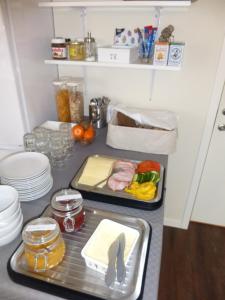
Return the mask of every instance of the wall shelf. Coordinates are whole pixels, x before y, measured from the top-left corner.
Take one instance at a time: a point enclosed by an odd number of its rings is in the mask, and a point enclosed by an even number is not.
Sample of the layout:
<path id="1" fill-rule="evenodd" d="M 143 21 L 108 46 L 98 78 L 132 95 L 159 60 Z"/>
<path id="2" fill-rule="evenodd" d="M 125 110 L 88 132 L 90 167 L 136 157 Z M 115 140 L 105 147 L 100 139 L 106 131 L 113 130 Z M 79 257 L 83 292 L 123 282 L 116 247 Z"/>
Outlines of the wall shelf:
<path id="1" fill-rule="evenodd" d="M 159 8 L 166 7 L 187 7 L 191 5 L 191 0 L 163 1 L 120 1 L 122 0 L 115 1 L 117 0 L 111 1 L 106 0 L 104 1 L 75 1 L 69 2 L 71 1 L 51 2 L 39 2 L 39 7 L 123 7 L 127 8 L 138 7 L 161 7 Z"/>
<path id="2" fill-rule="evenodd" d="M 133 63 L 129 64 L 115 63 L 93 62 L 81 61 L 61 60 L 55 60 L 51 59 L 53 60 L 45 60 L 45 64 L 63 65 L 72 66 L 79 66 L 94 67 L 98 67 L 117 68 L 138 69 L 143 70 L 151 70 L 178 71 L 182 68 L 178 67 L 170 66 L 160 66 L 142 63 Z"/>

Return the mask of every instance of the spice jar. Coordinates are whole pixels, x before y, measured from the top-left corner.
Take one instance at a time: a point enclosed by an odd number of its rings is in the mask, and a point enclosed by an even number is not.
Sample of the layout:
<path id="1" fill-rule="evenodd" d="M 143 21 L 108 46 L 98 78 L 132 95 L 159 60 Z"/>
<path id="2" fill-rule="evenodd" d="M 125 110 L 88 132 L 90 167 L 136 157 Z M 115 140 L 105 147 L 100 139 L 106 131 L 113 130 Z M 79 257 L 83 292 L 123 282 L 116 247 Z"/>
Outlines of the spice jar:
<path id="1" fill-rule="evenodd" d="M 56 107 L 57 111 L 58 119 L 60 122 L 70 122 L 71 120 L 70 116 L 69 97 L 68 90 L 66 86 L 66 82 L 64 81 L 57 80 L 53 82 L 53 84 L 55 88 L 55 93 Z"/>
<path id="2" fill-rule="evenodd" d="M 52 58 L 55 59 L 66 59 L 67 57 L 67 46 L 66 41 L 65 39 L 60 37 L 61 38 L 53 38 L 51 42 L 52 54 Z"/>
<path id="3" fill-rule="evenodd" d="M 59 264 L 62 260 L 64 256 L 65 252 L 65 244 L 63 238 L 62 240 L 60 229 L 58 223 L 54 219 L 50 218 L 39 218 L 29 222 L 23 230 L 22 235 L 23 240 L 24 244 L 24 255 L 28 268 L 36 272 L 44 272 L 49 269 L 54 267 Z"/>
<path id="4" fill-rule="evenodd" d="M 82 121 L 84 117 L 84 103 L 83 96 L 82 83 L 80 82 L 72 81 L 67 83 L 67 86 L 69 94 L 69 100 L 70 110 L 71 122 L 78 123 Z"/>
<path id="5" fill-rule="evenodd" d="M 52 213 L 53 217 L 58 223 L 62 232 L 73 232 L 79 230 L 84 223 L 84 219 L 83 200 L 81 195 L 78 191 L 70 189 L 62 189 L 53 195 L 51 202 Z"/>
<path id="6" fill-rule="evenodd" d="M 71 60 L 83 60 L 85 59 L 84 42 L 83 40 L 74 40 L 73 42 L 72 40 L 69 46 L 69 56 Z"/>

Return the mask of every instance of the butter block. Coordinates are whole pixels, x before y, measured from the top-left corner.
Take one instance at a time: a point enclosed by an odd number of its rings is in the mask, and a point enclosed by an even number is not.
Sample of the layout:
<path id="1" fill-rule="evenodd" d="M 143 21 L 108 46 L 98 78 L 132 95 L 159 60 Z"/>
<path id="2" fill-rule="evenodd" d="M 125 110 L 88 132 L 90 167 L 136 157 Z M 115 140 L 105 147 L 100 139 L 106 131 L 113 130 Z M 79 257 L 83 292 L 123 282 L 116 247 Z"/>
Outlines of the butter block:
<path id="1" fill-rule="evenodd" d="M 87 266 L 93 269 L 102 273 L 106 272 L 108 265 L 108 252 L 109 248 L 114 241 L 121 233 L 125 233 L 125 240 L 124 261 L 126 265 L 138 239 L 139 235 L 139 231 L 135 229 L 107 219 L 103 219 L 99 224 L 89 240 L 84 247 L 81 252 L 82 257 L 84 258 Z"/>

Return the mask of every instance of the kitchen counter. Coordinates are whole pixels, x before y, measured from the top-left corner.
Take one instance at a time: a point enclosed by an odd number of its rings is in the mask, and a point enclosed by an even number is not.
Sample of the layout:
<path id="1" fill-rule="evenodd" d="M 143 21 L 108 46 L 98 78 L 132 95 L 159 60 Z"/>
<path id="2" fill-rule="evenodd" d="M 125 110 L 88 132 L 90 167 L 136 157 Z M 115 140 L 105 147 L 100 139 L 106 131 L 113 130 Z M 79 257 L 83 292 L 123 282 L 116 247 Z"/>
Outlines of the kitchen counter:
<path id="1" fill-rule="evenodd" d="M 32 218 L 39 216 L 44 209 L 50 202 L 51 195 L 57 190 L 59 189 L 68 187 L 76 172 L 86 157 L 92 154 L 104 154 L 106 155 L 137 160 L 151 159 L 159 161 L 165 168 L 167 165 L 167 156 L 163 155 L 155 155 L 142 153 L 138 152 L 118 150 L 105 145 L 106 129 L 101 129 L 97 131 L 96 139 L 93 144 L 84 146 L 76 143 L 73 150 L 73 154 L 72 158 L 66 161 L 65 167 L 58 169 L 53 169 L 54 186 L 48 194 L 38 200 L 22 203 L 22 209 L 24 217 L 24 222 Z M 163 220 L 163 205 L 158 209 L 154 211 L 146 211 L 138 209 L 130 208 L 93 201 L 89 200 L 85 200 L 84 203 L 87 206 L 120 213 L 142 218 L 151 223 L 152 227 L 152 235 L 144 288 L 143 300 L 157 300 L 160 267 L 162 244 Z M 15 240 L 9 244 L 0 248 L 0 299 L 9 300 L 45 300 L 62 299 L 15 283 L 9 278 L 7 271 L 7 263 L 9 258 L 12 254 L 21 240 L 21 235 Z"/>

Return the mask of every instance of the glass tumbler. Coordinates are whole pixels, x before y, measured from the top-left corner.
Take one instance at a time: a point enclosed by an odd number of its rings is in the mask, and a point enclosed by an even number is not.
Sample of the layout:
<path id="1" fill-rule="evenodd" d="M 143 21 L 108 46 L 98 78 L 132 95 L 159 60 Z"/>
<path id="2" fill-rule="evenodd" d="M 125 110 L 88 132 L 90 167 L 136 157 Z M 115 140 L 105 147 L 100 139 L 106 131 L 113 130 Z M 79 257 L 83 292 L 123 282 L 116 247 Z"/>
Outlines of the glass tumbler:
<path id="1" fill-rule="evenodd" d="M 43 137 L 38 137 L 40 138 L 36 138 L 36 151 L 41 153 L 45 155 L 50 159 L 51 159 L 50 154 L 49 146 L 49 142 L 47 138 Z"/>
<path id="2" fill-rule="evenodd" d="M 60 132 L 62 135 L 62 142 L 64 146 L 64 149 L 66 158 L 69 158 L 72 154 L 73 147 L 74 141 L 72 136 L 71 125 L 72 124 L 65 123 L 61 123 L 59 127 Z"/>
<path id="3" fill-rule="evenodd" d="M 51 160 L 53 167 L 63 167 L 65 163 L 65 154 L 63 142 L 62 135 L 59 131 L 51 132 L 50 145 Z"/>
<path id="4" fill-rule="evenodd" d="M 24 147 L 25 151 L 34 152 L 36 151 L 36 138 L 34 134 L 30 133 L 26 133 L 23 138 L 24 143 Z"/>

